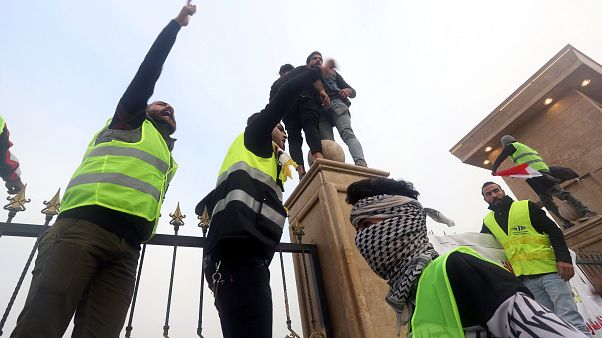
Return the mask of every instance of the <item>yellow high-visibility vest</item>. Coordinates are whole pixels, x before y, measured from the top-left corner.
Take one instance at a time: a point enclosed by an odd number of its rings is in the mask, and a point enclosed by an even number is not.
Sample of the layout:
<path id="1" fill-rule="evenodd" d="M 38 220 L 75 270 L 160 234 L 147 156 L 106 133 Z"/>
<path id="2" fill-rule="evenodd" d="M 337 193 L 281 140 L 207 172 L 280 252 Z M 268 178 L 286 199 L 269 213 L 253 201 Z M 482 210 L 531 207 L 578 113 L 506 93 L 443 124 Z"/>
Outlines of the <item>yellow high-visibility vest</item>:
<path id="1" fill-rule="evenodd" d="M 447 275 L 446 262 L 450 254 L 456 251 L 471 255 L 478 258 L 496 265 L 498 264 L 484 258 L 471 248 L 460 246 L 455 249 L 437 258 L 428 264 L 421 274 L 418 284 L 416 296 L 416 306 L 411 321 L 411 330 L 414 338 L 446 337 L 463 338 L 465 335 L 451 286 Z"/>
<path id="2" fill-rule="evenodd" d="M 70 180 L 61 204 L 61 212 L 83 206 L 96 205 L 144 218 L 151 222 L 156 222 L 153 230 L 154 234 L 162 203 L 167 187 L 177 169 L 177 165 L 173 158 L 166 142 L 161 134 L 149 120 L 145 120 L 140 128 L 133 131 L 109 130 L 110 119 L 104 128 L 96 134 L 90 143 L 82 161 Z M 111 133 L 124 135 L 137 133 L 138 139 L 131 142 L 124 141 L 121 137 L 110 137 Z"/>
<path id="3" fill-rule="evenodd" d="M 513 142 L 512 144 L 516 150 L 511 156 L 513 162 L 520 165 L 526 163 L 531 167 L 537 170 L 549 171 L 549 168 L 537 151 L 533 149 L 526 145 L 519 142 Z"/>
<path id="4" fill-rule="evenodd" d="M 216 184 L 216 189 L 234 173 L 241 170 L 245 172 L 251 179 L 262 183 L 270 189 L 274 191 L 281 203 L 282 197 L 282 190 L 278 183 L 279 176 L 277 159 L 274 153 L 268 158 L 261 157 L 256 155 L 246 148 L 244 144 L 244 132 L 234 140 L 225 157 L 219 172 Z M 212 213 L 212 217 L 225 209 L 226 205 L 234 201 L 241 202 L 249 208 L 265 217 L 282 228 L 285 222 L 286 214 L 275 210 L 253 196 L 250 191 L 245 191 L 245 189 L 238 189 L 227 192 L 224 198 L 216 202 Z"/>
<path id="5" fill-rule="evenodd" d="M 490 212 L 484 219 L 484 223 L 502 246 L 516 276 L 548 273 L 557 271 L 556 262 L 556 258 L 548 236 L 541 234 L 534 229 L 530 220 L 528 200 L 513 202 L 510 208 L 508 219 L 508 233 L 504 232 L 495 219 L 494 212 Z"/>

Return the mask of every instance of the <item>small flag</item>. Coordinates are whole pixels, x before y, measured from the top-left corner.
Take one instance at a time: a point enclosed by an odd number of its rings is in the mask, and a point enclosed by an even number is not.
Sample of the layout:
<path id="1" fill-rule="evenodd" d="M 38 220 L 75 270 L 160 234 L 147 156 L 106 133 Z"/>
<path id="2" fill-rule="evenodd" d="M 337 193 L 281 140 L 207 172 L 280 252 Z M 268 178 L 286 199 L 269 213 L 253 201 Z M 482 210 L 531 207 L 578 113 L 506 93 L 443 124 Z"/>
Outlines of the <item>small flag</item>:
<path id="1" fill-rule="evenodd" d="M 523 179 L 538 177 L 543 175 L 535 169 L 531 167 L 526 163 L 513 167 L 505 170 L 499 171 L 494 174 L 496 176 L 503 176 L 517 178 L 525 178 Z"/>
<path id="2" fill-rule="evenodd" d="M 299 165 L 286 153 L 286 152 L 281 149 L 275 144 L 274 145 L 276 151 L 276 155 L 278 158 L 278 160 L 282 167 L 282 172 L 284 176 L 285 177 L 282 177 L 284 183 L 288 179 L 286 178 L 291 178 L 292 180 L 292 172 L 290 168 L 291 165 L 295 170 Z"/>

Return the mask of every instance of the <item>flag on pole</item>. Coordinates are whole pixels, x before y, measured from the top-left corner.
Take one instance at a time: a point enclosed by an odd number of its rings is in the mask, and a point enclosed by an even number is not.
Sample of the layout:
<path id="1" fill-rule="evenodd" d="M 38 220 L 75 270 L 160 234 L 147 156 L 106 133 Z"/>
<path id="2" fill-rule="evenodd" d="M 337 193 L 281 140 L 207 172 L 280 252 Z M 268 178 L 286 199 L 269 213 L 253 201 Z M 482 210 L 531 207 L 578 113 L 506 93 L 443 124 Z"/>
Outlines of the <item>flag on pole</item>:
<path id="1" fill-rule="evenodd" d="M 517 178 L 524 178 L 524 179 L 542 176 L 540 172 L 535 169 L 531 167 L 526 163 L 509 168 L 505 170 L 499 171 L 494 174 L 496 176 L 503 176 Z"/>

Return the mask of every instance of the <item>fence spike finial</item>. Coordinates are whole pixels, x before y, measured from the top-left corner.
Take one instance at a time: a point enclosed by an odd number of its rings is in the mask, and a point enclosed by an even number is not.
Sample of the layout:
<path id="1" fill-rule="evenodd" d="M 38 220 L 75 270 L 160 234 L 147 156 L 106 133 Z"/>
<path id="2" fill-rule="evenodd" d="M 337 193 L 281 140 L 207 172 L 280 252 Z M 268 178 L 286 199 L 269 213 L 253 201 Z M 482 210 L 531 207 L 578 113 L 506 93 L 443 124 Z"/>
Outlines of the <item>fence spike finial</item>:
<path id="1" fill-rule="evenodd" d="M 27 184 L 25 184 L 21 190 L 13 197 L 7 197 L 8 202 L 3 208 L 9 211 L 9 216 L 6 223 L 11 223 L 12 219 L 16 216 L 17 212 L 20 212 L 26 210 L 25 204 L 30 202 L 31 200 L 26 198 L 25 195 Z"/>

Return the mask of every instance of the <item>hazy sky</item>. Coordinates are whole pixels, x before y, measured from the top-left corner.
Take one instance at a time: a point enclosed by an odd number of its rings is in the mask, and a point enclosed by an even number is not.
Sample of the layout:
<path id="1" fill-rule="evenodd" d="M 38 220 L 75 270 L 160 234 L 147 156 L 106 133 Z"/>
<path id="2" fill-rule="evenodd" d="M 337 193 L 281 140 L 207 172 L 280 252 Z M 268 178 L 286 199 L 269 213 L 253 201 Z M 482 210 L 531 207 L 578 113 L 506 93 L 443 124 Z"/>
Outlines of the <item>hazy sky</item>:
<path id="1" fill-rule="evenodd" d="M 595 60 L 602 61 L 600 1 L 355 1 L 316 1 L 260 0 L 197 2 L 198 9 L 189 26 L 181 30 L 152 98 L 167 101 L 175 107 L 178 124 L 174 156 L 181 166 L 168 191 L 159 232 L 172 233 L 166 217 L 179 201 L 188 221 L 181 234 L 200 235 L 193 214 L 195 203 L 213 187 L 219 166 L 232 139 L 243 130 L 247 116 L 260 110 L 267 102 L 269 89 L 282 63 L 302 64 L 313 49 L 338 60 L 341 75 L 358 91 L 351 108 L 354 129 L 363 146 L 369 166 L 392 172 L 392 177 L 412 180 L 421 194 L 422 204 L 438 209 L 456 221 L 458 232 L 479 230 L 486 206 L 478 192 L 483 181 L 491 179 L 488 171 L 462 164 L 447 151 L 566 44 L 570 43 Z M 0 112 L 7 121 L 32 203 L 14 222 L 41 223 L 41 203 L 67 184 L 93 134 L 104 125 L 157 34 L 179 11 L 184 2 L 151 0 L 103 1 L 4 1 L 0 6 L 3 17 L 0 23 Z M 147 257 L 134 336 L 160 335 L 162 330 L 171 248 L 150 248 Z M 173 337 L 191 337 L 196 331 L 200 250 L 181 250 L 176 275 L 171 332 Z M 2 237 L 0 241 L 0 308 L 5 307 L 33 240 Z M 272 273 L 275 298 L 275 336 L 284 336 L 279 273 Z M 220 337 L 219 326 L 208 296 L 205 337 Z M 22 291 L 4 332 L 11 331 L 25 295 Z M 296 179 L 285 186 L 289 193 L 297 183 Z M 436 233 L 444 230 L 438 225 L 432 225 Z M 299 331 L 298 319 L 293 326 Z"/>

